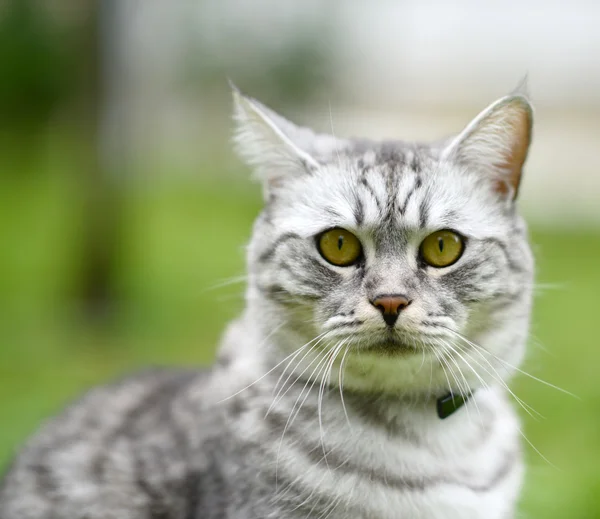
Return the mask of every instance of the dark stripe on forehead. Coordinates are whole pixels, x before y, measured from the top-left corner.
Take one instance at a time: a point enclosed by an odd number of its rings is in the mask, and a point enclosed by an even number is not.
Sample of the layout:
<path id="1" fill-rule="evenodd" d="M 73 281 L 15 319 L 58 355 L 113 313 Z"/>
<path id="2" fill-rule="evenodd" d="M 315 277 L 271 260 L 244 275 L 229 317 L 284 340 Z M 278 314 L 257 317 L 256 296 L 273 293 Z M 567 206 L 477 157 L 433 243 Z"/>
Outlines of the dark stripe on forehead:
<path id="1" fill-rule="evenodd" d="M 429 216 L 429 207 L 428 202 L 426 198 L 424 198 L 421 202 L 421 203 L 419 207 L 419 224 L 421 228 L 426 228 Z"/>
<path id="2" fill-rule="evenodd" d="M 404 215 L 409 202 L 416 191 L 418 189 L 422 186 L 422 182 L 419 177 L 415 177 L 415 179 L 412 187 L 411 187 L 404 200 L 398 207 L 398 209 L 401 215 Z"/>
<path id="3" fill-rule="evenodd" d="M 358 193 L 355 193 L 355 200 L 354 215 L 355 221 L 357 226 L 361 226 L 363 224 L 365 211 L 364 210 L 364 205 L 362 200 Z"/>
<path id="4" fill-rule="evenodd" d="M 380 213 L 382 210 L 382 205 L 373 188 L 368 182 L 366 178 L 363 175 L 360 180 L 360 183 L 366 190 L 371 196 L 375 202 Z"/>
<path id="5" fill-rule="evenodd" d="M 343 215 L 333 207 L 327 206 L 325 208 L 324 206 L 324 211 L 328 213 L 331 217 L 335 219 L 339 219 L 343 218 Z"/>
<path id="6" fill-rule="evenodd" d="M 274 255 L 279 247 L 288 241 L 294 239 L 302 239 L 300 235 L 292 232 L 288 232 L 281 235 L 263 252 L 259 255 L 258 262 L 265 262 L 271 260 Z"/>
<path id="7" fill-rule="evenodd" d="M 393 164 L 389 164 L 386 173 L 386 184 L 387 198 L 385 214 L 383 218 L 383 224 L 390 224 L 394 222 L 397 209 L 397 197 L 400 173 L 394 166 Z"/>
<path id="8" fill-rule="evenodd" d="M 418 157 L 416 151 L 413 155 L 411 162 L 410 167 L 415 173 L 420 173 L 422 168 L 421 163 Z"/>
<path id="9" fill-rule="evenodd" d="M 385 164 L 389 166 L 392 171 L 398 170 L 406 164 L 406 153 L 400 149 L 402 142 L 386 141 L 381 144 L 380 148 L 376 153 L 376 159 L 379 164 Z"/>

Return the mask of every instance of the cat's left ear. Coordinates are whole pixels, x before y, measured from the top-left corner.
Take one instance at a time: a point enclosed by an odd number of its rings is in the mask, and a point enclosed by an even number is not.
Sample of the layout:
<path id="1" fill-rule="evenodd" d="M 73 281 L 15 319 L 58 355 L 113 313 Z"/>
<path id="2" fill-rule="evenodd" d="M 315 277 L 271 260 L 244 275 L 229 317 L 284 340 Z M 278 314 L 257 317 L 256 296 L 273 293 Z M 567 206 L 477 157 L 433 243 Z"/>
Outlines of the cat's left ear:
<path id="1" fill-rule="evenodd" d="M 515 93 L 500 99 L 492 104 L 477 116 L 458 137 L 454 139 L 442 153 L 441 158 L 458 163 L 490 175 L 495 189 L 502 195 L 514 200 L 517 196 L 524 163 L 526 159 L 532 136 L 533 112 L 532 106 L 525 95 L 521 93 Z"/>
<path id="2" fill-rule="evenodd" d="M 250 166 L 254 167 L 257 174 L 264 183 L 265 193 L 286 177 L 299 175 L 315 169 L 320 165 L 317 161 L 308 151 L 315 136 L 311 130 L 297 126 L 255 100 L 242 94 L 236 86 L 230 83 L 234 100 L 234 117 L 236 124 L 236 129 L 234 138 L 237 150 L 240 155 Z"/>

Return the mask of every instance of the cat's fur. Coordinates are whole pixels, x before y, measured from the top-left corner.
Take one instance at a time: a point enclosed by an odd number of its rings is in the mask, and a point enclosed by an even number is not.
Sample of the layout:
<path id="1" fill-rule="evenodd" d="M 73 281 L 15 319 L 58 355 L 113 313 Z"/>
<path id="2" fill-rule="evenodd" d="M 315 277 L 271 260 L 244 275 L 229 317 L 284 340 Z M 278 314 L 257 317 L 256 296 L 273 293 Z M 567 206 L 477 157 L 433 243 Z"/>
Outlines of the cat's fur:
<path id="1" fill-rule="evenodd" d="M 515 198 L 531 135 L 532 109 L 521 92 L 502 98 L 479 115 L 458 137 L 430 145 L 338 139 L 297 127 L 258 103 L 235 91 L 238 148 L 264 182 L 266 205 L 255 225 L 248 252 L 248 285 L 245 312 L 226 332 L 217 363 L 209 372 L 149 371 L 94 390 L 43 426 L 11 465 L 0 489 L 1 519 L 282 519 L 513 518 L 522 476 L 518 421 L 507 400 L 504 384 L 523 357 L 530 312 L 533 264 L 524 223 L 516 211 Z M 333 267 L 318 254 L 315 235 L 334 226 L 355 232 L 363 244 L 365 261 L 352 267 Z M 466 237 L 466 250 L 458 262 L 446 268 L 427 267 L 419 260 L 419 244 L 430 232 L 452 228 Z M 377 309 L 370 302 L 377 294 L 404 293 L 412 300 L 390 333 Z M 465 406 L 443 421 L 436 415 L 436 400 L 450 391 L 474 394 Z"/>

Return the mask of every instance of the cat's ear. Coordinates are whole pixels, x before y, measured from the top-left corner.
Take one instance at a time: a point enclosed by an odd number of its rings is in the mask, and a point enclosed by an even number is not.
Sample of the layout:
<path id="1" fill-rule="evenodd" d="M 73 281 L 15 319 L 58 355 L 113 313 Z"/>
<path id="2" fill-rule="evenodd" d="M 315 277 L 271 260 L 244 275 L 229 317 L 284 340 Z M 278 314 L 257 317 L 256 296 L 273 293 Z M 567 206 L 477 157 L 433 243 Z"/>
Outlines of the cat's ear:
<path id="1" fill-rule="evenodd" d="M 266 191 L 289 175 L 297 175 L 313 170 L 319 166 L 317 162 L 306 149 L 311 139 L 315 135 L 309 130 L 295 125 L 257 101 L 242 94 L 234 85 L 230 83 L 234 100 L 234 117 L 236 125 L 234 139 L 238 153 L 249 165 L 253 167 L 264 183 Z"/>
<path id="2" fill-rule="evenodd" d="M 526 159 L 532 136 L 533 112 L 532 107 L 524 91 L 526 87 L 523 83 L 516 92 L 500 99 L 492 104 L 477 116 L 458 137 L 451 141 L 442 153 L 442 159 L 449 160 L 483 172 L 491 176 L 495 189 L 504 196 L 514 200 L 517 196 L 524 163 Z"/>

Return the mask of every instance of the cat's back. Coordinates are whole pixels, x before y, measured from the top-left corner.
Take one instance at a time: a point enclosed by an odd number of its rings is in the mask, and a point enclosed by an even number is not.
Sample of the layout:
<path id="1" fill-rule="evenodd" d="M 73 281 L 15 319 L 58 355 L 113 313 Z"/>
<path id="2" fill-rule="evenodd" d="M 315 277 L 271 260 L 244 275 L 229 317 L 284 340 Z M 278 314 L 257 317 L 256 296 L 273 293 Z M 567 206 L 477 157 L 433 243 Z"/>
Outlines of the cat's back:
<path id="1" fill-rule="evenodd" d="M 0 485 L 0 518 L 5 519 L 51 519 L 64 518 L 109 519 L 126 517 L 130 519 L 153 517 L 171 519 L 194 517 L 198 508 L 217 511 L 219 503 L 208 503 L 219 495 L 220 478 L 212 457 L 217 455 L 218 416 L 209 412 L 198 412 L 212 406 L 204 400 L 204 390 L 211 375 L 208 371 L 153 369 L 92 390 L 43 427 L 29 442 L 10 468 Z M 214 448 L 198 448 L 213 443 Z M 206 488 L 211 488 L 210 494 L 200 491 Z"/>

